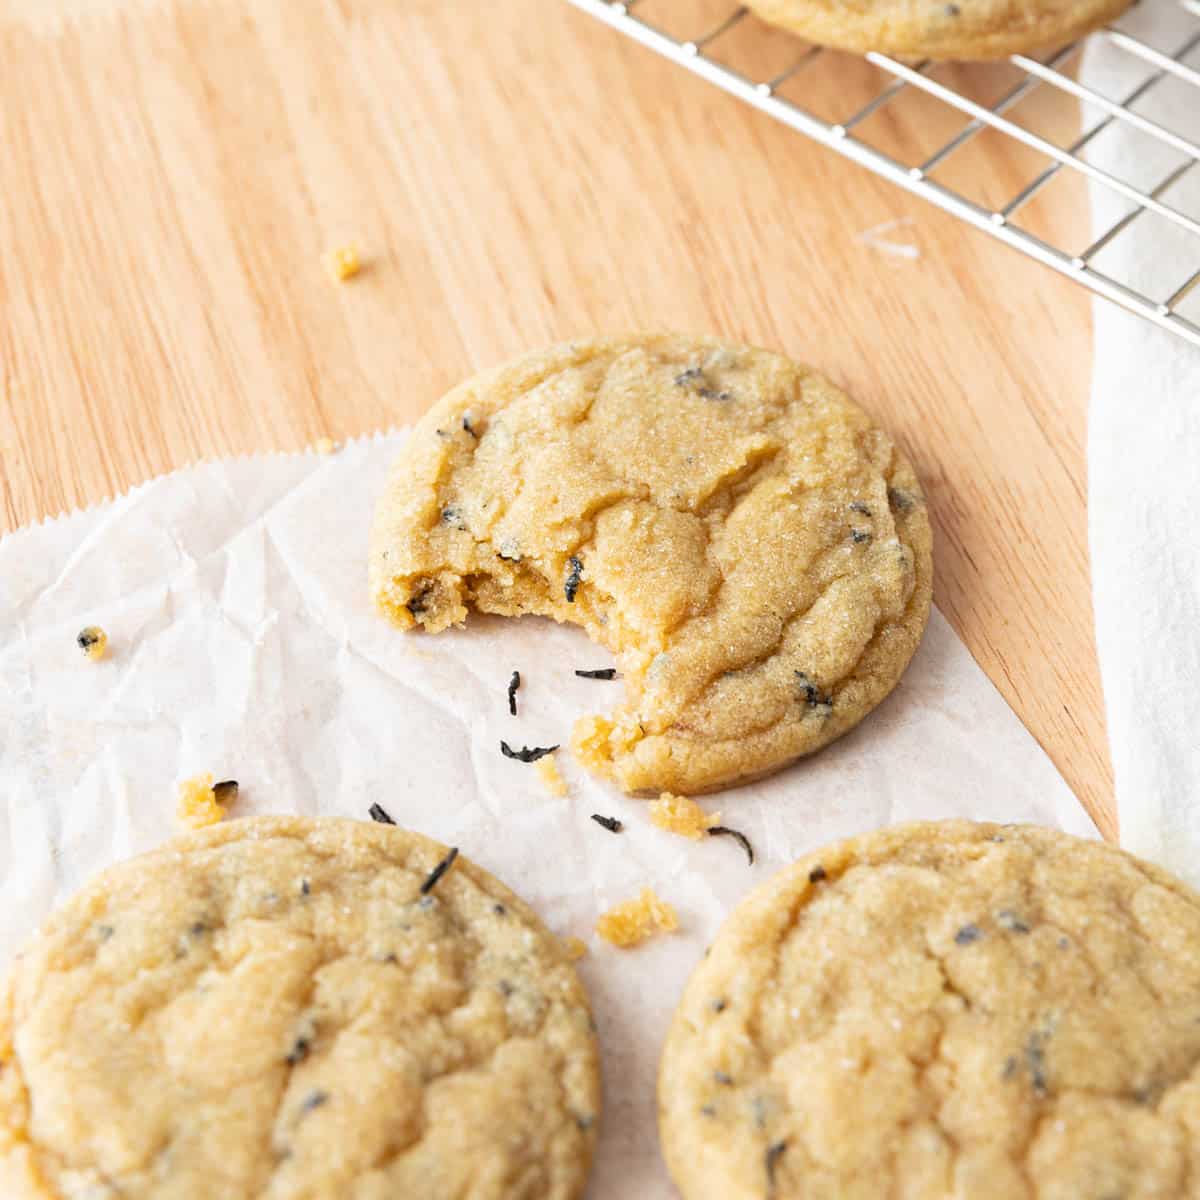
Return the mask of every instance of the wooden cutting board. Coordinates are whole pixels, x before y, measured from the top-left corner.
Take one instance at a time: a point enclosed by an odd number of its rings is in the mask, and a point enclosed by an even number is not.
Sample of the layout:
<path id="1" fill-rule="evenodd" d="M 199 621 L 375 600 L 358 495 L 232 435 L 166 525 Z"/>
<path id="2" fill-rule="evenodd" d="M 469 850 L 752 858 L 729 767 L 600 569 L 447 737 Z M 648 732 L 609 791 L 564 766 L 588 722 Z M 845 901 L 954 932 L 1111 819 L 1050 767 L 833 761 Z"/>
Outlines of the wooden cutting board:
<path id="1" fill-rule="evenodd" d="M 900 436 L 922 471 L 936 522 L 937 603 L 1109 836 L 1116 830 L 1093 644 L 1084 509 L 1084 420 L 1090 361 L 1089 302 L 1073 286 L 834 156 L 553 0 L 0 0 L 0 525 L 6 528 L 94 501 L 196 458 L 339 439 L 410 420 L 462 375 L 546 341 L 589 331 L 661 327 L 717 332 L 782 349 L 821 366 Z M 986 134 L 954 166 L 957 182 L 998 203 L 1030 178 L 1031 164 Z M 956 120 L 902 96 L 859 130 L 916 149 L 934 146 Z M 793 92 L 827 113 L 871 93 L 870 67 L 832 57 Z M 1044 229 L 1078 242 L 1086 219 L 1083 192 L 1059 179 L 1035 212 Z M 319 263 L 323 250 L 351 238 L 363 248 L 368 269 L 350 284 L 332 284 Z M 795 51 L 747 18 L 729 49 L 769 60 Z M 648 10 L 704 28 L 717 0 L 644 0 Z M 1030 117 L 1063 135 L 1078 121 L 1070 104 L 1037 94 Z M 957 85 L 998 96 L 1008 67 L 954 71 Z"/>

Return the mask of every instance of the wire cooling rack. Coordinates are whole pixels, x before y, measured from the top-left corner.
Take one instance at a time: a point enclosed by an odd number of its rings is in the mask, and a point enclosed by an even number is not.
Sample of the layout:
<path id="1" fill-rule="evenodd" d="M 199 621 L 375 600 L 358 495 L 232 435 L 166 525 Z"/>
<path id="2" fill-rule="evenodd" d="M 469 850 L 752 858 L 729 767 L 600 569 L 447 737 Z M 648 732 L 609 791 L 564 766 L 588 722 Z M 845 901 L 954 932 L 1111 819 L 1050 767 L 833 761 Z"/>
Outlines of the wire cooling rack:
<path id="1" fill-rule="evenodd" d="M 570 0 L 573 5 L 792 128 L 1188 341 L 1200 346 L 1200 188 L 1200 144 L 1155 116 L 1154 100 L 1166 100 L 1168 112 L 1200 113 L 1200 0 L 1165 0 L 1168 33 L 1154 22 L 1155 37 L 1138 32 L 1140 14 L 1089 36 L 1105 41 L 1112 95 L 1080 84 L 1074 76 L 1083 41 L 1044 57 L 1016 55 L 1000 66 L 908 63 L 874 52 L 860 59 L 806 44 L 723 0 Z M 1049 230 L 1038 224 L 1038 197 L 1074 172 L 1090 181 L 1113 220 L 1096 234 L 1083 204 L 1066 230 L 1060 218 Z M 993 171 L 988 195 L 971 194 L 980 155 L 995 154 L 999 140 L 1013 150 L 1027 173 L 998 192 Z M 1175 279 L 1147 279 L 1137 267 L 1138 254 L 1113 254 L 1117 243 L 1136 234 L 1170 246 Z M 1122 138 L 1119 154 L 1095 154 L 1113 136 Z M 897 111 L 915 100 L 921 111 L 907 122 Z"/>

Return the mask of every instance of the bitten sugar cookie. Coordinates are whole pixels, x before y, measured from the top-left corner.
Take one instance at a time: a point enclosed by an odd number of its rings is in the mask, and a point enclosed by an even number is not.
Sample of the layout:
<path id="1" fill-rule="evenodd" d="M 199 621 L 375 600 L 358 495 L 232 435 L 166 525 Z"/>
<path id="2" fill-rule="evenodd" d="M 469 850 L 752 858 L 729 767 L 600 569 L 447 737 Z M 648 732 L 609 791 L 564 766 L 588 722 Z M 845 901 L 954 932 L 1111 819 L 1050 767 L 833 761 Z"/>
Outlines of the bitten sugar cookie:
<path id="1" fill-rule="evenodd" d="M 562 344 L 479 376 L 454 389 L 421 420 L 405 445 L 380 501 L 372 533 L 369 580 L 375 604 L 399 626 L 436 632 L 466 619 L 469 608 L 508 615 L 534 613 L 576 623 L 617 656 L 628 700 L 611 718 L 589 717 L 576 726 L 572 748 L 585 765 L 631 791 L 700 792 L 771 771 L 826 744 L 859 722 L 894 686 L 919 643 L 931 596 L 931 533 L 922 493 L 908 461 L 856 405 L 811 369 L 760 349 L 680 336 L 636 336 Z"/>
<path id="2" fill-rule="evenodd" d="M 0 1195 L 9 1200 L 211 1200 L 216 1197 L 323 1198 L 574 1198 L 584 1193 L 600 1104 L 597 1053 L 588 1004 L 566 952 L 524 903 L 479 867 L 416 833 L 350 820 L 264 817 L 227 823 L 180 839 L 102 874 L 49 919 L 12 967 L 0 1007 Z"/>
<path id="3" fill-rule="evenodd" d="M 669 1167 L 685 1200 L 875 1200 L 879 1197 L 988 1200 L 1179 1200 L 1200 1195 L 1200 896 L 1162 871 L 1113 848 L 1042 828 L 947 822 L 903 826 L 833 845 L 780 872 L 738 906 L 691 978 L 665 1045 L 659 1080 L 660 1131 Z"/>
<path id="4" fill-rule="evenodd" d="M 750 6 L 765 20 L 792 30 L 811 42 L 860 53 L 876 51 L 901 57 L 968 60 L 989 59 L 1061 45 L 1119 16 L 1131 4 L 1128 0 L 882 0 L 749 0 Z"/>

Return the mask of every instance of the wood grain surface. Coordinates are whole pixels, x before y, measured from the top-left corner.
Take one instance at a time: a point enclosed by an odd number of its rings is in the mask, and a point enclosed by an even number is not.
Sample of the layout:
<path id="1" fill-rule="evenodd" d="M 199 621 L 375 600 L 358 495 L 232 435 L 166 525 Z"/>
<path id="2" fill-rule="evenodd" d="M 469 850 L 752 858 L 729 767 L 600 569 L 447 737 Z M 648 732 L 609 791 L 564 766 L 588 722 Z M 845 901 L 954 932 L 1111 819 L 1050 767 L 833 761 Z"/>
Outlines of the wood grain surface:
<path id="1" fill-rule="evenodd" d="M 200 457 L 303 446 L 324 435 L 343 438 L 411 420 L 462 375 L 547 341 L 590 331 L 656 328 L 713 331 L 774 347 L 819 365 L 897 433 L 920 468 L 936 522 L 937 603 L 1109 836 L 1116 828 L 1092 633 L 1084 506 L 1084 418 L 1090 366 L 1089 304 L 1083 292 L 683 73 L 557 0 L 137 0 L 5 0 L 0 6 L 0 519 L 4 529 L 92 502 Z M 1041 167 L 986 133 L 948 161 L 943 180 L 999 204 Z M 939 106 L 903 93 L 855 130 L 866 139 L 926 153 L 963 122 Z M 825 116 L 851 110 L 879 86 L 873 67 L 829 55 L 784 90 Z M 740 56 L 756 70 L 783 69 L 799 46 L 748 18 L 710 52 Z M 1086 238 L 1083 192 L 1058 179 L 1024 215 L 1073 245 Z M 643 0 L 648 14 L 694 34 L 722 10 L 715 0 Z M 1039 91 L 1021 109 L 1022 120 L 1065 139 L 1078 114 Z M 337 286 L 322 272 L 322 252 L 353 238 L 368 261 L 359 279 Z M 1011 68 L 939 69 L 984 101 L 1011 85 Z"/>

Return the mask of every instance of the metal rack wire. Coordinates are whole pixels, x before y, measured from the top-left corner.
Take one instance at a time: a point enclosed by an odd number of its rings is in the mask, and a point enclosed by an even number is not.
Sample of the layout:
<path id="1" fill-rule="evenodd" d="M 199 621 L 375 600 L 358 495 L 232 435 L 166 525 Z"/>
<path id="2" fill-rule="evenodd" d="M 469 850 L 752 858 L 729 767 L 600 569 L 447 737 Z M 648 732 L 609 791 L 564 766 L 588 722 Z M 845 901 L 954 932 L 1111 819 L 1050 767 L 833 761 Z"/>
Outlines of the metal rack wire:
<path id="1" fill-rule="evenodd" d="M 1200 178 L 1200 145 L 1147 113 L 1151 93 L 1174 88 L 1185 110 L 1200 111 L 1200 0 L 1168 0 L 1182 35 L 1174 46 L 1158 47 L 1119 24 L 1097 32 L 1129 66 L 1129 82 L 1108 96 L 1078 82 L 1070 73 L 1084 42 L 1072 44 L 1044 60 L 1020 54 L 1009 59 L 1011 85 L 998 96 L 975 100 L 960 66 L 949 83 L 939 77 L 939 63 L 909 64 L 875 52 L 864 57 L 877 76 L 877 91 L 863 104 L 858 96 L 848 112 L 818 115 L 806 101 L 804 83 L 824 59 L 844 60 L 844 56 L 800 42 L 789 34 L 761 27 L 755 36 L 774 38 L 773 57 L 788 64 L 774 72 L 761 71 L 764 55 L 750 68 L 722 50 L 745 24 L 760 24 L 744 5 L 714 16 L 709 4 L 706 25 L 689 31 L 665 28 L 653 0 L 570 0 L 574 5 L 668 59 L 798 131 L 1128 309 L 1200 346 L 1200 205 L 1178 201 Z M 1000 203 L 982 202 L 938 177 L 964 149 L 996 136 L 1016 142 L 1040 162 L 1031 180 Z M 1097 235 L 1090 230 L 1087 211 L 1079 213 L 1077 247 L 1060 244 L 1068 239 L 1035 232 L 1023 219 L 1033 201 L 1065 171 L 1079 174 L 1126 206 L 1124 212 Z M 868 122 L 913 92 L 953 111 L 955 130 L 932 150 L 906 154 L 861 135 Z M 1105 267 L 1105 251 L 1149 221 L 1159 221 L 1172 239 L 1183 238 L 1177 255 L 1180 276 L 1166 281 L 1123 277 Z M 1078 99 L 1083 112 L 1082 132 L 1064 144 L 1020 120 L 1016 111 L 1035 91 L 1047 89 Z M 1111 156 L 1100 166 L 1089 156 L 1099 136 L 1110 129 L 1146 140 L 1154 164 L 1167 163 L 1155 178 L 1141 182 L 1112 167 Z M 677 21 L 683 5 L 656 6 Z"/>

